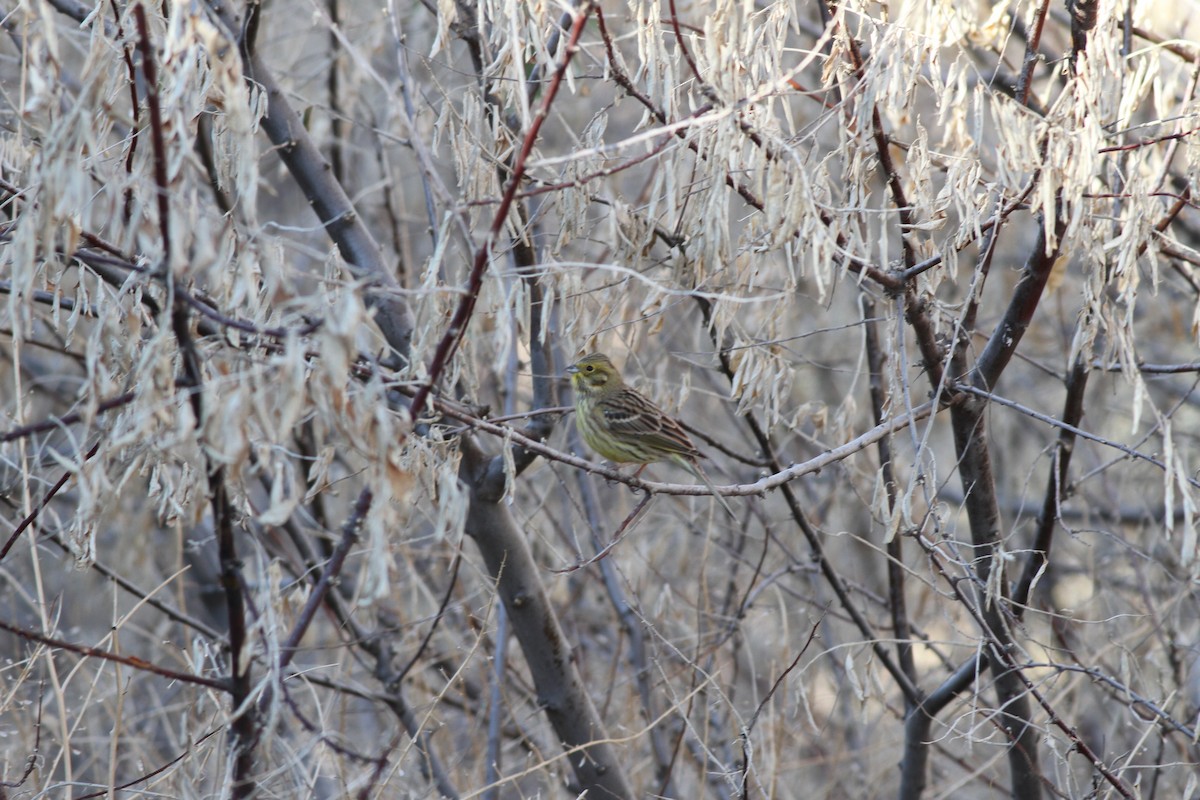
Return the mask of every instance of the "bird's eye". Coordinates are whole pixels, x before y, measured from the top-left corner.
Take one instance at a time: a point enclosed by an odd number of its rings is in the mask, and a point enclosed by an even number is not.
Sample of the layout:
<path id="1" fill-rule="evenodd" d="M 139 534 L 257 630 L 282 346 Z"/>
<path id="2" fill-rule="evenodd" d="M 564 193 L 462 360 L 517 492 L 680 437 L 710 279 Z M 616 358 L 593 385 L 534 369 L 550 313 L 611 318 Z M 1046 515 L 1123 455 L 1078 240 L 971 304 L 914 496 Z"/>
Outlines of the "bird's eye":
<path id="1" fill-rule="evenodd" d="M 595 367 L 591 365 L 587 365 L 586 367 L 586 371 L 589 372 L 593 372 Z"/>

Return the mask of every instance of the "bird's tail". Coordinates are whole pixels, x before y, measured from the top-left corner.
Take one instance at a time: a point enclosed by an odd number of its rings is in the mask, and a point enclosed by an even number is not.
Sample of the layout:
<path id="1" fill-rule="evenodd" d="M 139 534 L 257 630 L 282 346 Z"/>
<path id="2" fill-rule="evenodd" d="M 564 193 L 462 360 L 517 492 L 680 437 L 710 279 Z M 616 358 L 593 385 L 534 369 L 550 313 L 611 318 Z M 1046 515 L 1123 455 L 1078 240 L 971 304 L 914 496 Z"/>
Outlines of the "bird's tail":
<path id="1" fill-rule="evenodd" d="M 725 497 L 718 493 L 715 486 L 711 480 L 700 466 L 698 462 L 694 460 L 685 460 L 682 465 L 704 484 L 708 488 L 712 495 L 723 507 L 730 517 L 736 521 L 738 518 Z"/>

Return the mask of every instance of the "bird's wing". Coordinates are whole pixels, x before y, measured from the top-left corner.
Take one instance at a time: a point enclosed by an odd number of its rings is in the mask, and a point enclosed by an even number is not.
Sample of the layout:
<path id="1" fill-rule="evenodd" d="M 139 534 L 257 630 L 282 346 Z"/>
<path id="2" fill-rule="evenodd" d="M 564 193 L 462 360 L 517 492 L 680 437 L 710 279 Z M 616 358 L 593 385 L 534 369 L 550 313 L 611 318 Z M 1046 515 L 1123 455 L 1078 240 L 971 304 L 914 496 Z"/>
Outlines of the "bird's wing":
<path id="1" fill-rule="evenodd" d="M 614 433 L 639 438 L 648 446 L 667 455 L 679 455 L 689 459 L 699 458 L 700 454 L 686 433 L 676 421 L 635 390 L 626 388 L 599 403 L 599 410 Z"/>

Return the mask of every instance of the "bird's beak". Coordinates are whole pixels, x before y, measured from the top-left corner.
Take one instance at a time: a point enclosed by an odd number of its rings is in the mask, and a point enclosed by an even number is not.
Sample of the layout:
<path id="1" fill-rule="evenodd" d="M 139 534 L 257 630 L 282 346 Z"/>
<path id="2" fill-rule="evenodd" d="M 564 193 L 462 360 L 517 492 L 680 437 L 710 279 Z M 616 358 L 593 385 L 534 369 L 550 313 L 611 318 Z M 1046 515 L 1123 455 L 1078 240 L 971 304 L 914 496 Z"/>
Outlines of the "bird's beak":
<path id="1" fill-rule="evenodd" d="M 579 368 L 575 365 L 572 365 L 566 368 L 566 372 L 569 376 L 580 372 Z"/>

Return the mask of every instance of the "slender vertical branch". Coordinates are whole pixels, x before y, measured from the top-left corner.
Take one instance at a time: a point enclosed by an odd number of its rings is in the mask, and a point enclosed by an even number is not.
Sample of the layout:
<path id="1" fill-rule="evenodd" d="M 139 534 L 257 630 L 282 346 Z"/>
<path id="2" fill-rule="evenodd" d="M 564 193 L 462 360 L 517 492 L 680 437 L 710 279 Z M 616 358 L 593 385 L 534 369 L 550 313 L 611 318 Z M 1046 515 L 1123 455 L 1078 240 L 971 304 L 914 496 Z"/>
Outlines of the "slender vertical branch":
<path id="1" fill-rule="evenodd" d="M 341 104 L 341 71 L 339 65 L 339 57 L 340 43 L 337 29 L 341 23 L 340 0 L 326 0 L 326 11 L 329 17 L 330 31 L 328 41 L 330 61 L 327 73 L 327 91 L 330 114 L 330 162 L 334 179 L 339 183 L 344 184 L 346 180 L 346 167 L 344 161 L 344 149 L 347 132 Z"/>
<path id="2" fill-rule="evenodd" d="M 254 750 L 259 734 L 258 712 L 250 701 L 252 682 L 243 583 L 233 527 L 233 515 L 226 482 L 224 465 L 214 460 L 206 451 L 204 456 L 208 489 L 219 554 L 220 579 L 228 614 L 228 628 L 231 702 L 234 716 L 230 724 L 233 757 L 232 792 L 235 799 L 253 795 Z M 172 253 L 167 155 L 155 57 L 144 6 L 139 3 L 134 9 L 139 35 L 139 46 L 147 88 L 146 97 L 154 159 L 154 183 L 156 191 L 159 228 L 163 251 L 162 268 L 169 290 L 174 284 Z M 204 379 L 198 351 L 191 333 L 189 308 L 182 296 L 174 294 L 170 310 L 170 324 L 179 348 L 182 373 L 180 384 L 188 390 L 196 429 L 203 432 L 206 421 L 204 402 Z"/>
<path id="3" fill-rule="evenodd" d="M 903 541 L 899 531 L 888 531 L 887 553 L 888 601 L 896 644 L 898 665 L 914 686 L 919 685 L 912 653 L 912 637 L 905 596 L 905 579 L 906 571 L 903 558 Z M 867 355 L 870 374 L 870 393 L 874 420 L 878 425 L 884 421 L 887 402 L 885 391 L 885 364 L 884 351 L 879 340 L 878 323 L 875 318 L 876 308 L 874 301 L 866 299 L 863 310 Z M 891 437 L 882 437 L 876 445 L 889 516 L 895 513 L 897 502 L 897 486 L 892 457 Z M 911 712 L 913 698 L 906 697 L 907 707 Z"/>
<path id="4" fill-rule="evenodd" d="M 615 745 L 608 742 L 604 726 L 572 658 L 571 649 L 544 588 L 525 536 L 501 500 L 472 494 L 464 529 L 474 540 L 496 585 L 531 675 L 542 709 L 565 748 L 582 748 L 582 754 L 569 759 L 580 790 L 598 798 L 635 798 Z M 485 467 L 485 460 L 469 440 L 464 440 L 463 472 L 466 485 L 475 486 L 474 472 Z"/>
<path id="5" fill-rule="evenodd" d="M 971 397 L 951 407 L 951 418 L 967 515 L 973 543 L 971 565 L 981 587 L 996 587 L 996 595 L 976 599 L 988 634 L 999 650 L 992 662 L 999 705 L 1005 716 L 1005 727 L 1014 744 L 1009 751 L 1013 796 L 1034 799 L 1042 796 L 1042 779 L 1038 766 L 1039 733 L 1030 719 L 1031 708 L 1023 683 L 1006 665 L 1016 662 L 1017 646 L 1007 620 L 1012 600 L 1003 576 L 993 582 L 992 571 L 1004 568 L 998 558 L 1003 537 L 986 423 L 987 402 L 978 397 Z M 969 376 L 969 382 L 981 388 L 993 386 L 1021 342 L 1055 263 L 1066 224 L 1060 200 L 1054 210 L 1055 245 L 1048 246 L 1046 228 L 1041 224 L 1022 276 L 1012 294 L 1009 304 Z M 955 364 L 961 370 L 962 348 L 956 349 Z"/>
<path id="6" fill-rule="evenodd" d="M 1059 429 L 1058 439 L 1054 448 L 1046 487 L 1041 508 L 1037 518 L 1033 543 L 1013 592 L 1014 612 L 1019 619 L 1024 615 L 1034 580 L 1048 563 L 1055 530 L 1060 519 L 1059 510 L 1064 499 L 1070 465 L 1076 441 L 1075 430 L 1083 420 L 1084 398 L 1090 372 L 1089 365 L 1085 362 L 1084 353 L 1079 353 L 1067 378 L 1067 390 L 1061 421 L 1066 425 Z"/>
<path id="7" fill-rule="evenodd" d="M 1015 89 L 1016 101 L 1026 106 L 1030 101 L 1030 97 L 1033 71 L 1038 59 L 1038 50 L 1040 43 L 1041 35 L 1050 4 L 1050 0 L 1039 0 L 1034 12 L 1032 28 L 1029 34 L 1021 71 Z"/>

